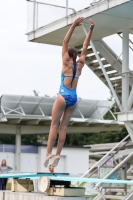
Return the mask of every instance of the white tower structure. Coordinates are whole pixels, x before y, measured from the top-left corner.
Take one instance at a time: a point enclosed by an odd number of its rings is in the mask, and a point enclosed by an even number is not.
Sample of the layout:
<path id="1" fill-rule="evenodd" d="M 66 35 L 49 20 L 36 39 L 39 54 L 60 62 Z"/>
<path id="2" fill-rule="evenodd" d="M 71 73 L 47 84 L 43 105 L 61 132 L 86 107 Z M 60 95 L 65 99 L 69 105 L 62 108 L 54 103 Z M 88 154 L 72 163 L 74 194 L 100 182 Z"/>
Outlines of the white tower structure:
<path id="1" fill-rule="evenodd" d="M 37 0 L 32 1 L 28 0 L 28 21 L 29 21 L 27 28 L 27 35 L 29 41 L 62 46 L 62 42 L 65 35 L 70 26 L 75 19 L 81 16 L 85 17 L 84 23 L 80 26 L 76 28 L 73 34 L 72 39 L 70 42 L 70 46 L 73 46 L 77 48 L 79 53 L 80 54 L 85 36 L 87 34 L 89 27 L 89 18 L 92 17 L 96 24 L 95 30 L 93 33 L 92 39 L 88 48 L 88 54 L 86 58 L 86 63 L 91 70 L 96 74 L 107 87 L 109 87 L 116 101 L 120 111 L 118 114 L 118 121 L 124 122 L 125 126 L 133 142 L 133 71 L 129 67 L 129 42 L 131 42 L 129 39 L 129 34 L 133 34 L 133 14 L 132 10 L 133 6 L 133 0 L 107 0 L 93 1 L 90 6 L 82 10 L 75 12 L 75 10 L 69 7 L 68 0 L 66 0 L 66 11 L 64 10 L 64 16 L 58 16 L 49 22 L 43 21 L 38 18 L 39 14 L 43 18 L 43 13 L 39 7 L 43 6 L 45 10 L 48 6 L 53 9 L 57 8 L 58 9 L 63 9 L 65 8 L 60 6 L 47 4 L 42 2 L 41 3 Z M 104 37 L 122 33 L 122 61 L 114 52 L 103 40 Z M 29 13 L 33 13 L 32 18 Z M 76 37 L 78 40 L 73 39 Z"/>

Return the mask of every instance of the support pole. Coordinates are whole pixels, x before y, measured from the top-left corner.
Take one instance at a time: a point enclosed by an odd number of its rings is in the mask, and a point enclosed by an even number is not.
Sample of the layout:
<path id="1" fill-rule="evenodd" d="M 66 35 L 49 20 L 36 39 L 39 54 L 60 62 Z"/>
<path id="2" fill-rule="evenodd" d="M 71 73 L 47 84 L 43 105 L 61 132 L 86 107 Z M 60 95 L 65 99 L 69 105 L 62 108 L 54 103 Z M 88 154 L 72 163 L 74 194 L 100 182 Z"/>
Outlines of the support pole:
<path id="1" fill-rule="evenodd" d="M 20 172 L 20 161 L 21 147 L 21 126 L 16 126 L 16 141 L 15 156 L 15 172 Z"/>
<path id="2" fill-rule="evenodd" d="M 100 58 L 94 45 L 92 41 L 90 41 L 90 44 L 93 50 L 93 52 L 94 52 L 97 59 L 104 75 L 109 86 L 113 94 L 113 96 L 114 96 L 118 106 L 119 106 L 119 107 L 122 112 L 122 107 L 118 97 L 115 91 L 109 78 L 107 73 L 106 72 L 106 71 Z M 84 24 L 82 24 L 82 27 L 84 31 L 85 35 L 89 34 L 88 33 L 88 32 Z"/>
<path id="3" fill-rule="evenodd" d="M 133 141 L 133 128 L 131 127 L 129 122 L 125 122 L 125 125 L 128 132 L 130 136 L 132 141 Z"/>
<path id="4" fill-rule="evenodd" d="M 66 0 L 66 17 L 68 17 L 68 0 Z"/>
<path id="5" fill-rule="evenodd" d="M 129 71 L 129 32 L 126 30 L 124 30 L 123 33 L 123 49 L 122 64 L 122 73 Z M 128 105 L 129 89 L 129 73 L 126 73 L 122 75 L 122 103 L 123 111 L 127 111 L 128 109 Z"/>
<path id="6" fill-rule="evenodd" d="M 33 15 L 33 33 L 35 39 L 35 20 L 36 8 L 36 0 L 34 0 Z"/>
<path id="7" fill-rule="evenodd" d="M 129 98 L 128 99 L 128 105 L 127 109 L 130 110 L 131 110 L 131 109 L 133 102 L 133 85 L 132 87 Z"/>

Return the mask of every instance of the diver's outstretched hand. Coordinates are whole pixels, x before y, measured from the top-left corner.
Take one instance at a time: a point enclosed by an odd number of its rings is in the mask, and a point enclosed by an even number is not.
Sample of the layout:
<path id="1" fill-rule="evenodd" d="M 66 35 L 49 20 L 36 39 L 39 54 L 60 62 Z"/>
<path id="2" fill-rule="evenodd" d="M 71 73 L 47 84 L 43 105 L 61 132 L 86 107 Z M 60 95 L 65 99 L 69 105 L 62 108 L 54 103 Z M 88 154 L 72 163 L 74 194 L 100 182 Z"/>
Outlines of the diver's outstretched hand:
<path id="1" fill-rule="evenodd" d="M 73 24 L 75 27 L 81 25 L 81 24 L 84 20 L 84 17 L 80 17 L 76 19 L 73 23 Z"/>
<path id="2" fill-rule="evenodd" d="M 90 29 L 93 29 L 95 25 L 94 21 L 91 19 L 89 20 L 90 24 Z"/>

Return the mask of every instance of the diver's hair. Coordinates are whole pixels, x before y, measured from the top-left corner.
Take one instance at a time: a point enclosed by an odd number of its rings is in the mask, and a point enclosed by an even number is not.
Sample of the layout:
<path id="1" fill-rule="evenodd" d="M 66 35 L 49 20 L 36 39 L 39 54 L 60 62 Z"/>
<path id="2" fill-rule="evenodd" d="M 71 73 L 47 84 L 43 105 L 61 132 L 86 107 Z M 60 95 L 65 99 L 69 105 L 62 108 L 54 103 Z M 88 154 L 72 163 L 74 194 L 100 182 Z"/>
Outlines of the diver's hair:
<path id="1" fill-rule="evenodd" d="M 72 79 L 71 83 L 71 87 L 72 87 L 72 83 L 74 79 L 76 72 L 76 64 L 77 52 L 76 48 L 72 47 L 69 47 L 68 50 L 69 57 L 73 58 L 73 60 L 74 70 Z"/>

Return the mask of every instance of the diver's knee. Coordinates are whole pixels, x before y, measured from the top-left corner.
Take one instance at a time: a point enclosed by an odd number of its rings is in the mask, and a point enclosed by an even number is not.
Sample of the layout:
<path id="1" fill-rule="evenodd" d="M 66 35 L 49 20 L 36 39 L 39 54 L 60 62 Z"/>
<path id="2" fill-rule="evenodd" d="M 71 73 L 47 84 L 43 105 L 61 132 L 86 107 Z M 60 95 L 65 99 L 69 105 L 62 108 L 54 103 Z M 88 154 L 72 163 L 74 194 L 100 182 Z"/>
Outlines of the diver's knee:
<path id="1" fill-rule="evenodd" d="M 60 125 L 55 124 L 51 124 L 50 128 L 57 130 L 59 126 Z"/>
<path id="2" fill-rule="evenodd" d="M 67 126 L 65 125 L 60 125 L 59 130 L 62 131 L 66 131 L 67 130 Z"/>

